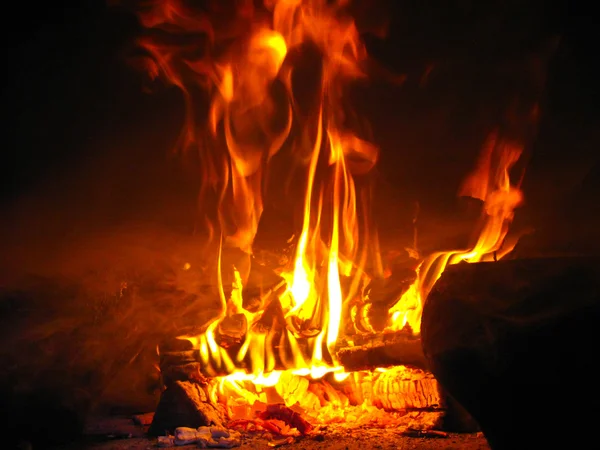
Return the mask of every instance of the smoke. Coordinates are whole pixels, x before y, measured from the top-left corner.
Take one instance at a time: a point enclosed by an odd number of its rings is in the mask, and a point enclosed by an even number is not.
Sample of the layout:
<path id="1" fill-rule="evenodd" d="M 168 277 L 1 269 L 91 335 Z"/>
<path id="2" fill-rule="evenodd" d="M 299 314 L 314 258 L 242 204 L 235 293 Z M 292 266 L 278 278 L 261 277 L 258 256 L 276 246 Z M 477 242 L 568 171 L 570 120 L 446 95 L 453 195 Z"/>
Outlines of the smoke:
<path id="1" fill-rule="evenodd" d="M 45 428 L 41 433 L 61 435 L 68 428 L 72 434 L 79 430 L 89 414 L 108 412 L 112 406 L 129 413 L 153 410 L 160 392 L 157 347 L 163 340 L 177 336 L 184 330 L 200 326 L 215 314 L 219 305 L 218 298 L 211 288 L 210 269 L 199 256 L 208 254 L 199 243 L 165 229 L 132 227 L 91 233 L 61 242 L 62 250 L 40 257 L 11 271 L 3 270 L 0 302 L 2 329 L 0 333 L 0 385 L 9 413 L 8 426 L 23 421 L 27 435 L 35 426 Z M 21 245 L 7 246 L 5 256 L 15 255 L 14 261 L 24 260 L 23 253 L 32 251 Z"/>

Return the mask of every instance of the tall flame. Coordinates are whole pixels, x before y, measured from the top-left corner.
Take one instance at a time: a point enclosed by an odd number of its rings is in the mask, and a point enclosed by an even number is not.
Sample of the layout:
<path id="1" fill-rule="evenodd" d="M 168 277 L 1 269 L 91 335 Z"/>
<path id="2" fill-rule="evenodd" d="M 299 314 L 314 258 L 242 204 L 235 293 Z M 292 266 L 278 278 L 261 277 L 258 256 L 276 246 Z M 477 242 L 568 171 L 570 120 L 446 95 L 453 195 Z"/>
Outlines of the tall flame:
<path id="1" fill-rule="evenodd" d="M 356 26 L 346 10 L 348 0 L 264 0 L 264 8 L 255 8 L 252 1 L 238 2 L 232 9 L 229 2 L 214 2 L 211 13 L 188 8 L 182 0 L 154 0 L 140 14 L 141 22 L 150 32 L 139 41 L 152 58 L 151 74 L 160 75 L 183 93 L 186 109 L 186 121 L 181 134 L 179 149 L 198 149 L 203 184 L 200 197 L 211 236 L 221 237 L 217 267 L 221 311 L 199 336 L 186 336 L 196 348 L 204 370 L 213 376 L 224 376 L 222 383 L 252 380 L 256 385 L 275 386 L 284 374 L 320 376 L 332 372 L 339 377 L 345 376 L 337 361 L 335 347 L 344 324 L 345 307 L 368 284 L 367 256 L 379 252 L 374 226 L 368 222 L 369 194 L 358 178 L 370 172 L 378 160 L 378 148 L 350 127 L 351 112 L 343 101 L 345 88 L 354 80 L 364 79 L 367 53 Z M 484 201 L 483 224 L 471 248 L 436 253 L 425 258 L 418 267 L 418 278 L 389 311 L 389 331 L 409 327 L 418 334 L 423 304 L 431 288 L 447 266 L 463 261 L 474 262 L 500 258 L 510 251 L 516 242 L 504 242 L 515 209 L 522 201 L 522 192 L 510 183 L 509 172 L 523 149 L 503 141 L 494 133 L 484 149 L 478 165 L 458 193 Z M 264 206 L 264 191 L 285 188 L 272 182 L 269 171 L 275 158 L 282 157 L 302 175 L 303 195 L 294 256 L 280 274 L 285 282 L 265 293 L 264 305 L 276 305 L 274 316 L 265 318 L 267 306 L 254 312 L 244 308 L 243 297 L 245 277 L 237 268 L 223 262 L 223 249 L 234 247 L 251 256 Z M 241 340 L 227 347 L 218 341 L 218 328 L 233 317 L 241 324 Z M 208 92 L 210 108 L 204 111 L 198 98 Z"/>
<path id="2" fill-rule="evenodd" d="M 265 310 L 252 313 L 244 309 L 242 300 L 243 276 L 219 257 L 218 266 L 222 314 L 210 323 L 202 335 L 189 338 L 198 349 L 204 366 L 212 374 L 260 377 L 274 370 L 276 363 L 303 373 L 319 376 L 328 371 L 339 371 L 334 350 L 341 328 L 344 304 L 357 292 L 365 275 L 360 264 L 354 263 L 360 247 L 364 253 L 368 243 L 359 229 L 355 175 L 368 173 L 378 159 L 378 148 L 357 135 L 348 125 L 349 110 L 342 103 L 345 88 L 352 80 L 365 78 L 363 67 L 367 54 L 354 22 L 345 11 L 347 1 L 303 0 L 265 0 L 265 8 L 255 10 L 249 1 L 233 9 L 227 27 L 206 19 L 207 15 L 187 8 L 183 2 L 171 0 L 151 3 L 141 16 L 142 24 L 152 31 L 170 32 L 184 39 L 202 34 L 206 47 L 195 56 L 193 46 L 164 44 L 151 33 L 140 41 L 156 63 L 155 71 L 184 93 L 187 116 L 180 143 L 185 148 L 198 146 L 203 170 L 203 200 L 211 196 L 216 199 L 215 221 L 210 222 L 210 230 L 222 236 L 223 247 L 236 247 L 250 255 L 263 209 L 263 194 L 268 185 L 269 162 L 283 149 L 305 175 L 301 226 L 298 231 L 295 256 L 281 274 L 286 285 L 274 293 L 283 313 L 284 331 L 258 325 Z M 235 315 L 243 315 L 247 326 L 242 342 L 234 356 L 218 344 L 215 334 L 222 320 Z M 199 87 L 212 93 L 204 133 L 197 130 L 200 113 L 194 95 Z M 234 270 L 230 298 L 226 298 L 224 282 Z M 303 58 L 313 61 L 307 73 L 298 71 Z M 351 289 L 343 288 L 342 277 L 350 279 Z M 299 94 L 305 85 L 315 85 L 308 93 Z"/>

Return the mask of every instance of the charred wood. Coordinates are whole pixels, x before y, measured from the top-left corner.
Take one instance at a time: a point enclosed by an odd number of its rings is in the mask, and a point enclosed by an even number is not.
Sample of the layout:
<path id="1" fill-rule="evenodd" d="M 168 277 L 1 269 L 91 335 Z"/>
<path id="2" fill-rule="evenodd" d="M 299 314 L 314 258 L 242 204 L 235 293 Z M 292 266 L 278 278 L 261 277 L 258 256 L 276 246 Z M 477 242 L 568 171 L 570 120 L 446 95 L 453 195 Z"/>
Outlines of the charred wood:
<path id="1" fill-rule="evenodd" d="M 584 447 L 587 437 L 571 431 L 575 429 L 593 429 L 597 416 L 587 413 L 560 414 L 561 411 L 585 411 L 587 407 L 600 401 L 600 390 L 596 379 L 595 358 L 600 312 L 600 260 L 596 258 L 565 257 L 464 264 L 449 267 L 435 285 L 424 306 L 421 332 L 424 351 L 432 371 L 443 387 L 478 421 L 492 449 L 548 448 L 563 444 L 569 448 Z M 532 407 L 520 406 L 525 402 Z"/>
<path id="2" fill-rule="evenodd" d="M 273 268 L 265 264 L 260 262 L 257 258 L 253 257 L 251 261 L 251 268 L 249 273 L 248 280 L 244 287 L 242 295 L 244 308 L 252 312 L 257 311 L 265 306 L 265 302 L 273 291 L 284 281 L 281 276 L 274 272 Z"/>
<path id="3" fill-rule="evenodd" d="M 390 412 L 421 411 L 427 411 L 438 414 L 430 414 L 431 428 L 454 432 L 471 432 L 480 431 L 477 423 L 448 393 L 438 382 L 430 371 L 412 367 L 398 366 L 382 371 L 356 373 L 341 389 L 353 405 L 360 405 L 367 402 Z"/>
<path id="4" fill-rule="evenodd" d="M 371 397 L 374 399 L 374 403 L 384 409 L 397 411 L 419 409 L 438 409 L 443 408 L 444 404 L 437 381 L 431 373 L 399 366 L 381 373 L 372 387 Z"/>
<path id="5" fill-rule="evenodd" d="M 341 365 L 348 371 L 354 371 L 404 365 L 418 367 L 423 369 L 427 368 L 427 363 L 422 350 L 420 338 L 404 332 L 364 336 L 358 336 L 354 338 L 354 344 L 360 345 L 348 346 L 340 348 L 337 353 L 338 359 Z"/>
<path id="6" fill-rule="evenodd" d="M 169 386 L 177 381 L 197 381 L 204 380 L 201 369 L 201 364 L 197 362 L 190 362 L 181 364 L 164 366 L 161 370 L 162 379 L 165 386 Z"/>
<path id="7" fill-rule="evenodd" d="M 176 365 L 182 365 L 198 361 L 196 355 L 197 351 L 193 350 L 187 350 L 185 351 L 161 352 L 160 357 L 160 364 L 161 368 Z"/>
<path id="8" fill-rule="evenodd" d="M 383 278 L 375 278 L 367 285 L 366 292 L 370 301 L 374 304 L 381 304 L 388 308 L 392 307 L 416 280 L 416 272 L 413 268 L 405 267 L 398 267 L 393 271 L 389 277 Z"/>
<path id="9" fill-rule="evenodd" d="M 428 367 L 421 348 L 420 339 L 404 332 L 381 335 L 373 335 L 366 337 L 355 337 L 356 343 L 360 341 L 361 345 L 341 347 L 337 352 L 337 358 L 346 371 L 356 371 L 403 365 L 424 368 Z M 182 374 L 199 371 L 202 375 L 207 376 L 227 375 L 227 373 L 213 373 L 210 368 L 206 367 L 202 364 L 199 349 L 182 351 L 161 352 L 160 359 L 160 367 L 164 377 L 170 378 L 181 379 Z M 240 342 L 233 342 L 229 345 L 222 345 L 232 357 L 239 350 Z M 275 369 L 282 370 L 286 368 L 282 361 L 276 358 Z M 239 364 L 239 368 L 250 367 L 251 361 L 243 361 Z"/>
<path id="10" fill-rule="evenodd" d="M 226 418 L 226 413 L 222 405 L 212 402 L 208 393 L 208 384 L 191 381 L 176 381 L 163 392 L 151 425 L 148 431 L 149 435 L 156 436 L 172 433 L 178 427 L 197 428 L 203 426 L 222 426 Z"/>
<path id="11" fill-rule="evenodd" d="M 344 384 L 342 390 L 348 397 L 351 405 L 359 405 L 368 402 L 388 411 L 424 410 L 444 410 L 444 402 L 437 382 L 430 372 L 419 369 L 402 366 L 398 366 L 385 371 L 369 372 L 360 372 L 351 377 L 350 381 Z"/>

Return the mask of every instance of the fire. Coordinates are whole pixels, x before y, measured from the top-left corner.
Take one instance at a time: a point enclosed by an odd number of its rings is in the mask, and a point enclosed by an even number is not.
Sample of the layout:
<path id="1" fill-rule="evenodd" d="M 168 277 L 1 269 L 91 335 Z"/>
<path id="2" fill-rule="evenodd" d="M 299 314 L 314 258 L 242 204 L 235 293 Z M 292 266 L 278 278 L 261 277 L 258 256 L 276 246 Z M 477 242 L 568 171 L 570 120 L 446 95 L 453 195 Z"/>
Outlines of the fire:
<path id="1" fill-rule="evenodd" d="M 354 280 L 355 292 L 365 277 L 363 267 L 354 264 L 361 239 L 357 214 L 357 190 L 354 177 L 369 171 L 377 160 L 378 148 L 352 132 L 346 123 L 342 88 L 351 81 L 365 76 L 362 69 L 366 53 L 354 23 L 344 12 L 345 2 L 278 0 L 265 4 L 271 21 L 256 20 L 239 35 L 239 45 L 215 60 L 184 61 L 213 93 L 208 115 L 207 140 L 199 147 L 203 161 L 211 162 L 204 178 L 216 186 L 218 201 L 216 229 L 221 233 L 223 246 L 238 248 L 250 255 L 263 208 L 263 191 L 269 160 L 286 146 L 306 173 L 302 218 L 293 263 L 280 273 L 287 285 L 277 294 L 285 322 L 284 329 L 259 330 L 257 325 L 265 310 L 252 313 L 243 308 L 243 278 L 236 267 L 224 267 L 219 257 L 219 283 L 222 312 L 200 336 L 188 337 L 198 349 L 208 373 L 239 379 L 251 375 L 255 381 L 276 379 L 276 365 L 318 378 L 329 372 L 342 373 L 336 362 L 335 349 L 343 318 L 344 305 L 354 293 L 343 287 L 342 277 Z M 295 68 L 290 52 L 303 52 L 308 44 L 320 59 L 314 105 L 307 107 L 298 103 L 294 84 Z M 217 34 L 200 19 L 192 20 L 189 12 L 176 2 L 167 2 L 149 11 L 143 23 L 154 28 L 175 25 L 189 32 L 200 26 L 213 37 Z M 169 81 L 185 92 L 189 115 L 194 115 L 194 102 L 179 65 L 180 61 L 172 48 L 159 48 L 153 43 L 143 41 Z M 246 325 L 243 342 L 233 355 L 217 343 L 215 332 L 221 321 L 234 315 L 244 316 Z M 193 120 L 189 118 L 183 133 L 186 145 L 199 141 Z M 222 280 L 224 271 L 233 270 L 234 278 L 230 298 L 226 298 Z M 273 93 L 275 85 L 285 88 L 285 100 L 278 103 Z M 300 129 L 298 133 L 292 133 L 293 126 Z"/>
<path id="2" fill-rule="evenodd" d="M 379 249 L 374 226 L 362 220 L 369 215 L 368 194 L 358 178 L 367 176 L 378 160 L 378 147 L 351 127 L 352 112 L 343 101 L 345 88 L 354 81 L 366 79 L 367 52 L 354 22 L 346 10 L 348 0 L 265 0 L 264 8 L 254 8 L 252 1 L 244 1 L 229 12 L 226 1 L 213 12 L 216 17 L 187 8 L 182 0 L 148 2 L 140 16 L 142 25 L 152 31 L 177 33 L 185 42 L 159 42 L 152 33 L 139 40 L 153 60 L 152 74 L 159 74 L 183 93 L 186 107 L 186 119 L 178 148 L 198 150 L 203 182 L 200 197 L 211 236 L 220 243 L 217 270 L 221 314 L 208 324 L 200 335 L 183 337 L 193 343 L 206 374 L 221 378 L 214 396 L 233 395 L 245 399 L 245 405 L 269 401 L 269 395 L 278 395 L 287 405 L 314 403 L 306 377 L 320 378 L 331 372 L 338 381 L 349 376 L 336 359 L 336 347 L 346 320 L 353 320 L 348 305 L 363 292 L 369 281 L 367 258 Z M 492 136 L 475 171 L 466 180 L 459 193 L 484 201 L 483 225 L 472 248 L 438 253 L 426 257 L 418 267 L 418 279 L 389 311 L 389 332 L 407 327 L 418 334 L 423 301 L 447 265 L 500 258 L 515 246 L 505 240 L 514 209 L 523 201 L 521 191 L 510 183 L 509 170 L 519 158 L 522 149 Z M 224 262 L 223 253 L 228 248 L 238 248 L 250 258 L 264 207 L 264 191 L 284 188 L 270 181 L 271 162 L 282 155 L 304 176 L 301 221 L 295 238 L 295 256 L 279 273 L 284 282 L 263 295 L 263 307 L 253 312 L 244 307 L 243 296 L 247 274 L 241 268 Z M 238 323 L 240 340 L 226 345 L 219 340 L 218 329 L 226 323 Z M 203 112 L 197 99 L 198 91 L 210 93 L 210 108 Z M 303 58 L 312 61 L 308 70 L 302 66 Z M 338 404 L 347 406 L 347 400 L 338 397 Z"/>
<path id="3" fill-rule="evenodd" d="M 447 266 L 463 262 L 475 262 L 496 260 L 501 258 L 512 251 L 517 243 L 517 238 L 506 240 L 510 224 L 514 216 L 514 209 L 523 202 L 522 190 L 511 184 L 509 171 L 519 159 L 523 150 L 519 144 L 504 141 L 494 132 L 489 137 L 483 149 L 477 167 L 463 182 L 459 194 L 484 201 L 482 216 L 483 224 L 472 247 L 468 249 L 434 253 L 423 260 L 417 270 L 417 280 L 390 310 L 393 322 L 389 328 L 393 330 L 401 329 L 408 323 L 413 330 L 420 328 L 420 319 L 423 303 L 429 293 Z"/>

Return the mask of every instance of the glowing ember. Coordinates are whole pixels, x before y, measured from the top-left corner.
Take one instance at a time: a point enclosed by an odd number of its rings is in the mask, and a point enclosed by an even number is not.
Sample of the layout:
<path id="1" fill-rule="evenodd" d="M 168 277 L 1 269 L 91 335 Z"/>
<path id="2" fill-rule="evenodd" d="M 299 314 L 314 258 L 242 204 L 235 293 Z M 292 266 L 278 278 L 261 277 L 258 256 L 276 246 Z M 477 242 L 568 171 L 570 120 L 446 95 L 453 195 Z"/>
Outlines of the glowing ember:
<path id="1" fill-rule="evenodd" d="M 348 117 L 352 113 L 343 101 L 343 89 L 353 81 L 365 78 L 366 51 L 352 18 L 346 13 L 347 0 L 265 0 L 265 10 L 255 10 L 250 2 L 243 2 L 226 21 L 234 25 L 226 28 L 206 14 L 190 10 L 176 0 L 152 3 L 140 16 L 143 25 L 154 30 L 174 32 L 186 37 L 205 36 L 192 44 L 163 45 L 151 37 L 141 39 L 142 46 L 150 53 L 155 65 L 150 72 L 161 75 L 185 94 L 187 116 L 180 143 L 183 149 L 197 148 L 201 161 L 203 186 L 201 194 L 212 236 L 219 236 L 218 280 L 221 311 L 199 336 L 185 336 L 196 348 L 204 370 L 210 375 L 220 377 L 212 396 L 225 398 L 231 408 L 242 410 L 274 400 L 315 413 L 318 420 L 337 418 L 334 409 L 349 409 L 349 399 L 324 381 L 339 382 L 350 377 L 337 362 L 336 349 L 345 320 L 361 321 L 355 328 L 372 331 L 364 307 L 360 313 L 347 307 L 357 298 L 366 299 L 363 290 L 370 280 L 366 271 L 367 255 L 379 253 L 373 225 L 358 221 L 360 207 L 365 218 L 370 207 L 355 178 L 370 172 L 378 160 L 378 148 L 350 128 Z M 459 194 L 484 200 L 483 226 L 472 248 L 432 254 L 419 263 L 417 279 L 389 311 L 388 331 L 407 328 L 418 334 L 423 300 L 448 264 L 480 261 L 503 257 L 516 244 L 504 242 L 515 207 L 523 200 L 520 190 L 511 185 L 508 171 L 519 158 L 522 149 L 491 137 L 476 170 L 466 180 Z M 236 247 L 250 256 L 263 208 L 263 192 L 280 186 L 269 186 L 268 171 L 274 158 L 282 152 L 301 174 L 304 189 L 301 228 L 296 238 L 295 255 L 280 274 L 285 282 L 267 293 L 262 308 L 252 311 L 244 307 L 243 293 L 247 276 L 242 268 L 223 263 L 223 250 Z M 229 346 L 218 340 L 217 329 L 233 317 L 241 324 L 240 339 Z M 202 132 L 197 128 L 202 115 L 194 98 L 197 90 L 211 93 L 210 106 Z M 302 57 L 314 58 L 310 74 L 301 71 Z M 301 82 L 314 87 L 308 93 L 298 94 Z M 266 318 L 267 307 L 276 303 L 278 313 Z M 208 198 L 216 199 L 214 214 L 210 214 Z M 321 397 L 312 380 L 320 379 Z M 363 403 L 357 408 L 374 408 L 373 403 Z M 234 279 L 231 286 L 225 284 L 224 279 Z"/>

